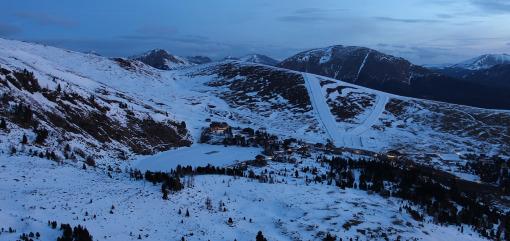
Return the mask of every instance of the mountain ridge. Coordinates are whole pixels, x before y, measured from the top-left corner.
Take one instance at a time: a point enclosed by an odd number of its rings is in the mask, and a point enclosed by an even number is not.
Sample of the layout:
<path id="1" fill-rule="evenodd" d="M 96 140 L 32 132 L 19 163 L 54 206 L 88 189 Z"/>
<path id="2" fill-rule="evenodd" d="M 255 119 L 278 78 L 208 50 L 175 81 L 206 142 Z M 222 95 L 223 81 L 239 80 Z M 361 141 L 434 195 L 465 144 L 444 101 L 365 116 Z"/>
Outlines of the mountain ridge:
<path id="1" fill-rule="evenodd" d="M 484 85 L 445 75 L 411 63 L 403 58 L 388 55 L 375 50 L 364 47 L 335 45 L 335 46 L 304 51 L 282 61 L 278 66 L 284 68 L 321 75 L 379 90 L 405 96 L 441 101 L 484 108 L 503 109 L 510 109 L 510 101 L 505 98 L 508 89 Z"/>

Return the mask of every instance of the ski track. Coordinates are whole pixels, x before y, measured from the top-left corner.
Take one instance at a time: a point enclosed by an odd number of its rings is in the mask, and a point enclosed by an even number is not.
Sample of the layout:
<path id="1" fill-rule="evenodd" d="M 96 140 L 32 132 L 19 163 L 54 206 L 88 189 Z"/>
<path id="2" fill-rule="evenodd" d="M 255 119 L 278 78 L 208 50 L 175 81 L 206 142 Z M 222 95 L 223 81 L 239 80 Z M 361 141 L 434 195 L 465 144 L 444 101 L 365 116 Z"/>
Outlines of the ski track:
<path id="1" fill-rule="evenodd" d="M 310 81 L 307 73 L 304 73 L 303 76 L 305 80 L 306 86 L 310 95 L 313 108 L 316 112 L 330 140 L 334 142 L 335 145 L 338 145 L 337 140 L 341 140 L 341 137 L 338 130 L 337 123 L 332 114 L 322 92 L 322 88 L 319 83 L 318 79 L 315 78 L 316 81 Z"/>
<path id="2" fill-rule="evenodd" d="M 313 81 L 306 72 L 303 76 L 305 80 L 306 86 L 310 94 L 312 105 L 317 114 L 319 119 L 323 126 L 328 136 L 336 146 L 351 147 L 363 147 L 363 134 L 376 124 L 384 110 L 389 98 L 387 95 L 381 94 L 377 94 L 376 100 L 374 106 L 371 111 L 369 116 L 360 124 L 354 128 L 342 130 L 339 126 L 327 103 L 318 79 L 316 77 Z"/>

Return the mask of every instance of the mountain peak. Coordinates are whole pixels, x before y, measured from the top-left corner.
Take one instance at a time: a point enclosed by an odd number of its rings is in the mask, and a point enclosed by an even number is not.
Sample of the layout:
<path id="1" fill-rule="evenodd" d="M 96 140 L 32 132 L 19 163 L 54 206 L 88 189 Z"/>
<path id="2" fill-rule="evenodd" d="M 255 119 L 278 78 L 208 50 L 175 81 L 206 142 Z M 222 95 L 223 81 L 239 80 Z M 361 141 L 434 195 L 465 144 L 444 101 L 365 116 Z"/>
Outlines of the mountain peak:
<path id="1" fill-rule="evenodd" d="M 284 68 L 313 73 L 367 86 L 373 88 L 387 82 L 395 82 L 408 84 L 413 77 L 423 75 L 427 70 L 414 65 L 405 59 L 385 54 L 373 49 L 364 47 L 352 46 L 335 45 L 329 47 L 313 49 L 301 52 L 281 62 L 278 66 Z"/>
<path id="2" fill-rule="evenodd" d="M 132 59 L 140 61 L 155 68 L 163 70 L 170 70 L 190 66 L 194 64 L 184 58 L 170 54 L 170 53 L 163 49 L 154 49 L 146 52 L 140 55 L 135 56 L 130 58 Z"/>
<path id="3" fill-rule="evenodd" d="M 451 66 L 449 67 L 456 68 L 461 68 L 465 69 L 474 70 L 487 69 L 500 64 L 510 64 L 510 55 L 508 54 L 486 54 L 479 56 L 462 62 Z"/>
<path id="4" fill-rule="evenodd" d="M 240 61 L 254 63 L 263 64 L 272 66 L 276 66 L 279 62 L 279 61 L 265 55 L 259 54 L 250 54 L 239 58 Z"/>

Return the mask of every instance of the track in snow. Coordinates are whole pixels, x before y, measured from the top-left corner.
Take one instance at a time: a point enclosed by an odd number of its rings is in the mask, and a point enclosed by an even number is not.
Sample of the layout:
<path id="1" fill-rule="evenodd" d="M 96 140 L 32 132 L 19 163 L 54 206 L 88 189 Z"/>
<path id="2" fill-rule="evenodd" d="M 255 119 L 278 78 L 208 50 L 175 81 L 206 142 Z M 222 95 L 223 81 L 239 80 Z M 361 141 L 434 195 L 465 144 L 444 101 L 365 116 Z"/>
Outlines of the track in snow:
<path id="1" fill-rule="evenodd" d="M 350 129 L 343 129 L 338 127 L 338 124 L 327 103 L 321 87 L 318 79 L 311 80 L 308 73 L 304 73 L 303 75 L 306 85 L 311 97 L 311 101 L 314 109 L 316 111 L 320 121 L 324 128 L 330 140 L 332 140 L 335 146 L 352 147 L 359 148 L 363 147 L 363 134 L 376 124 L 379 118 L 383 112 L 389 99 L 387 95 L 377 93 L 376 102 L 368 117 L 362 123 L 355 127 Z"/>

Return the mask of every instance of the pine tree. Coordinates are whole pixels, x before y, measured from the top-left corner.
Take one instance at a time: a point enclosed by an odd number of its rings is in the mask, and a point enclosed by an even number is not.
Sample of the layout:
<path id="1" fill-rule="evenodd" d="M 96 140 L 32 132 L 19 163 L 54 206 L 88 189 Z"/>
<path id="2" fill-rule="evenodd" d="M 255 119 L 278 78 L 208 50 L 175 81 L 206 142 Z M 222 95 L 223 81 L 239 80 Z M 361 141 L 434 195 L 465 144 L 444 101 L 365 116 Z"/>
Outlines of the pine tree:
<path id="1" fill-rule="evenodd" d="M 162 191 L 163 193 L 163 197 L 161 197 L 165 200 L 168 200 L 168 191 L 165 187 Z"/>
<path id="2" fill-rule="evenodd" d="M 21 144 L 26 145 L 24 144 L 28 144 L 28 139 L 26 135 L 24 133 L 22 139 Z"/>
<path id="3" fill-rule="evenodd" d="M 6 130 L 7 128 L 6 122 L 5 119 L 2 118 L 0 121 L 0 129 Z"/>
<path id="4" fill-rule="evenodd" d="M 331 235 L 330 233 L 326 233 L 328 234 L 324 237 L 323 241 L 335 241 L 336 239 L 336 237 Z"/>
<path id="5" fill-rule="evenodd" d="M 185 216 L 188 217 L 190 216 L 189 211 L 190 210 L 186 209 L 186 213 Z"/>
<path id="6" fill-rule="evenodd" d="M 267 239 L 263 236 L 262 231 L 260 231 L 257 233 L 256 240 L 257 241 L 267 241 Z"/>
<path id="7" fill-rule="evenodd" d="M 205 205 L 208 210 L 212 210 L 213 208 L 212 204 L 212 200 L 208 197 L 207 196 L 205 203 Z"/>

